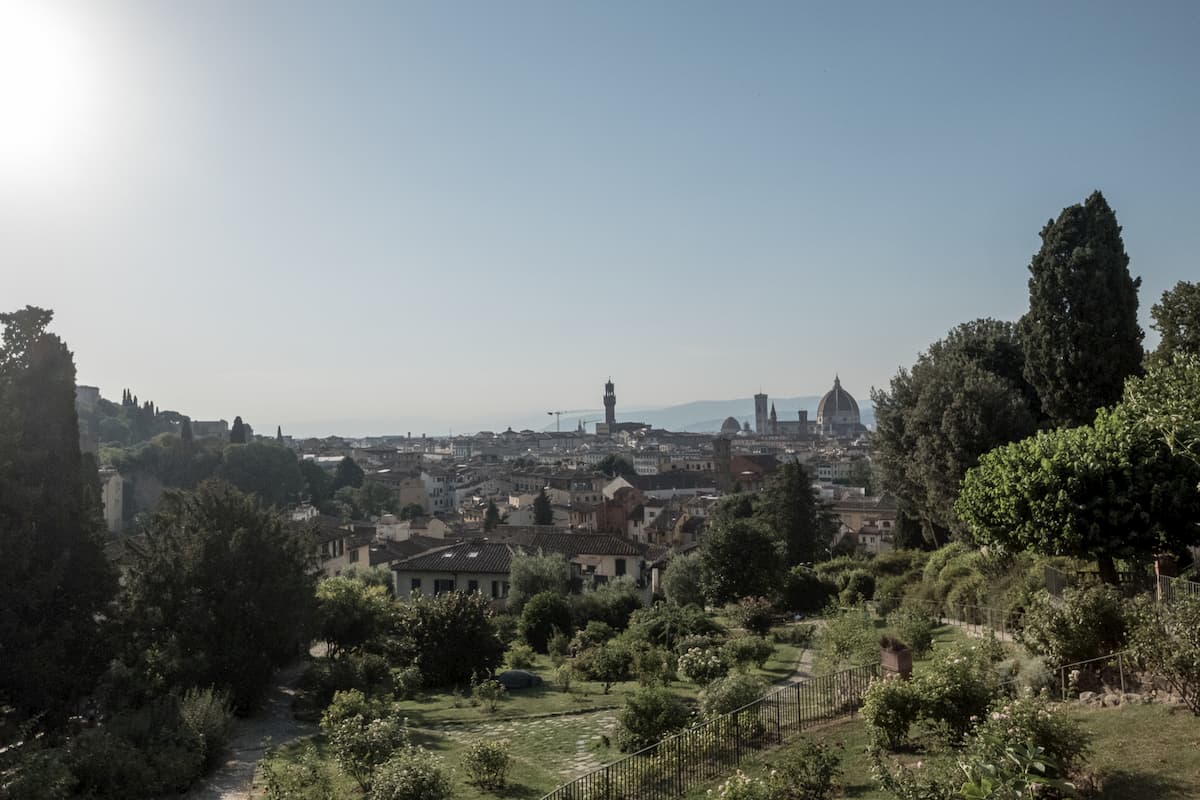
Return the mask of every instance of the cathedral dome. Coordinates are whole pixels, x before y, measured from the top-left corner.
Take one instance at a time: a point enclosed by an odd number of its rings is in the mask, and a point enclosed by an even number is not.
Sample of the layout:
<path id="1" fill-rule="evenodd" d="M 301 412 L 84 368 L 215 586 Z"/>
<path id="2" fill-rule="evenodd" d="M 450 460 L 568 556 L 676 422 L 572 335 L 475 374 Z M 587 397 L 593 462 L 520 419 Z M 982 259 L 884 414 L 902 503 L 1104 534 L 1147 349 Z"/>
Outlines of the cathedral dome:
<path id="1" fill-rule="evenodd" d="M 823 396 L 818 406 L 817 413 L 817 422 L 820 427 L 827 430 L 835 426 L 852 425 L 856 426 L 860 424 L 860 413 L 856 400 L 846 391 L 841 387 L 840 380 L 836 375 L 833 388 Z"/>
<path id="2" fill-rule="evenodd" d="M 723 434 L 730 435 L 734 435 L 738 433 L 742 430 L 742 425 L 735 417 L 730 416 L 722 423 L 720 431 Z"/>

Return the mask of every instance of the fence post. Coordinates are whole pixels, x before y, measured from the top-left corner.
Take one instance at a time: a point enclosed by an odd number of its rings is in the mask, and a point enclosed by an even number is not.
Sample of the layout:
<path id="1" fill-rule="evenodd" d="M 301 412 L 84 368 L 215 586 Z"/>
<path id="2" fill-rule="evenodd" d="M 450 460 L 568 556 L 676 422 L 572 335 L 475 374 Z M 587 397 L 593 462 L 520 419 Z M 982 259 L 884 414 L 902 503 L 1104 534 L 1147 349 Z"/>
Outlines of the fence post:
<path id="1" fill-rule="evenodd" d="M 1126 692 L 1126 684 L 1123 666 L 1123 654 L 1118 653 L 1118 664 L 1120 676 L 1121 688 L 1123 696 Z"/>

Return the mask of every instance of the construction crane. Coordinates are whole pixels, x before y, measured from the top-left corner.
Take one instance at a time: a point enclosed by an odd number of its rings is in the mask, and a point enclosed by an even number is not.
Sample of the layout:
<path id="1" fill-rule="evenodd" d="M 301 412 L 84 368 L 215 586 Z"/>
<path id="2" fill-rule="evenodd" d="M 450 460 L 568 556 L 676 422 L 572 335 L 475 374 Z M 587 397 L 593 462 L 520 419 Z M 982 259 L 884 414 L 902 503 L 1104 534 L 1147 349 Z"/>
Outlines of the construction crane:
<path id="1" fill-rule="evenodd" d="M 581 410 L 549 411 L 546 413 L 549 415 L 555 416 L 556 420 L 556 432 L 561 432 L 561 418 L 562 414 L 589 413 L 596 410 L 594 409 L 583 409 Z"/>

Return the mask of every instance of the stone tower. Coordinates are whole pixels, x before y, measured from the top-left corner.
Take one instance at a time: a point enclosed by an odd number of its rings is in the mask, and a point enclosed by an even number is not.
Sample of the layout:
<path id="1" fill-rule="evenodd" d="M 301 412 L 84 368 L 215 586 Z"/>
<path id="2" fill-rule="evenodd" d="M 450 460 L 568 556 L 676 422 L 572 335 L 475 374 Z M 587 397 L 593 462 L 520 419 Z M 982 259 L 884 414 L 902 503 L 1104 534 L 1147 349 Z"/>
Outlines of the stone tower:
<path id="1" fill-rule="evenodd" d="M 731 458 L 731 440 L 723 435 L 713 440 L 713 457 L 715 478 L 719 489 L 723 492 L 729 491 L 732 485 Z"/>
<path id="2" fill-rule="evenodd" d="M 605 411 L 605 424 L 610 427 L 616 425 L 615 410 L 616 399 L 614 385 L 610 378 L 605 385 L 605 392 L 603 400 Z"/>
<path id="3" fill-rule="evenodd" d="M 761 392 L 754 395 L 755 415 L 755 433 L 762 435 L 768 433 L 768 396 Z"/>

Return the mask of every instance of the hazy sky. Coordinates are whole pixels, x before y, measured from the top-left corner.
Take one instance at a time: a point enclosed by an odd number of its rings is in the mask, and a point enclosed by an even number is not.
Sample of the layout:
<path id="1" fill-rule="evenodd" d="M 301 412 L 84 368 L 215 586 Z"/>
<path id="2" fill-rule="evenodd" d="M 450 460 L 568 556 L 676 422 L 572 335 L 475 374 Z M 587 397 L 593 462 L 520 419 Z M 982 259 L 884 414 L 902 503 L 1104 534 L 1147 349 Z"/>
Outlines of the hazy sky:
<path id="1" fill-rule="evenodd" d="M 0 306 L 51 306 L 84 381 L 119 399 L 122 387 L 198 418 L 243 416 L 261 431 L 364 433 L 500 425 L 522 411 L 598 408 L 605 377 L 617 381 L 619 408 L 746 396 L 760 387 L 778 396 L 822 393 L 835 374 L 861 399 L 956 323 L 985 315 L 1015 320 L 1025 309 L 1027 267 L 1045 220 L 1099 187 L 1117 212 L 1141 291 L 1143 326 L 1152 303 L 1179 279 L 1200 279 L 1194 243 L 1200 226 L 1200 3 L 1038 3 L 379 2 L 69 2 L 0 0 Z"/>

